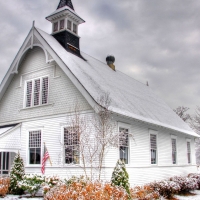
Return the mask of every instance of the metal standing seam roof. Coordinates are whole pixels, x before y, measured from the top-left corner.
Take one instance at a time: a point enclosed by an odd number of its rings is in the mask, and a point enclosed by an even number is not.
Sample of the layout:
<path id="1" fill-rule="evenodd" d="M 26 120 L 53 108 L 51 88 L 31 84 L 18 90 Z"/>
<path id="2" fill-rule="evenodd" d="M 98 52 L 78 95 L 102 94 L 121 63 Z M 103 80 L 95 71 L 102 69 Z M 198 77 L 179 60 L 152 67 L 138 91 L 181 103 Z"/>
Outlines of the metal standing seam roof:
<path id="1" fill-rule="evenodd" d="M 179 117 L 176 114 L 162 99 L 155 95 L 151 88 L 126 75 L 119 71 L 114 71 L 108 67 L 105 63 L 101 62 L 82 52 L 82 56 L 86 59 L 86 61 L 66 51 L 53 36 L 50 35 L 41 30 L 36 28 L 36 29 L 45 41 L 49 44 L 52 49 L 60 58 L 84 87 L 92 97 L 94 100 L 98 101 L 99 97 L 105 93 L 110 93 L 111 103 L 110 110 L 118 114 L 132 118 L 142 121 L 160 126 L 181 132 L 194 136 L 198 137 L 198 135 L 192 131 L 192 129 Z"/>

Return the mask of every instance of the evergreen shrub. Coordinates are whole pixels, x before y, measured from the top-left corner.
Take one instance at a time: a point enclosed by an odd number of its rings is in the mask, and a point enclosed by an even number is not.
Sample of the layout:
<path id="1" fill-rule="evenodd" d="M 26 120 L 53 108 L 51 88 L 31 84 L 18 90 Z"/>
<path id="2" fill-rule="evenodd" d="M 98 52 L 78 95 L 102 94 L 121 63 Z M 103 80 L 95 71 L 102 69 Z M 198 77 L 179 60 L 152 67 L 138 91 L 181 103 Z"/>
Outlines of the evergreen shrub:
<path id="1" fill-rule="evenodd" d="M 24 166 L 23 161 L 24 160 L 20 157 L 20 153 L 18 153 L 15 157 L 13 163 L 13 167 L 11 168 L 10 175 L 10 185 L 9 189 L 10 193 L 17 195 L 20 195 L 24 193 L 24 190 L 18 186 L 18 182 L 22 180 L 25 174 Z"/>
<path id="2" fill-rule="evenodd" d="M 37 191 L 38 192 L 42 185 L 45 181 L 44 177 L 36 174 L 28 174 L 24 176 L 22 181 L 18 182 L 18 186 L 22 189 L 30 194 L 31 194 L 32 197 L 36 195 Z"/>
<path id="3" fill-rule="evenodd" d="M 126 170 L 126 167 L 124 162 L 120 160 L 118 160 L 116 166 L 113 171 L 111 181 L 112 185 L 117 186 L 123 187 L 126 190 L 127 194 L 128 194 L 130 195 L 130 191 L 129 176 Z"/>

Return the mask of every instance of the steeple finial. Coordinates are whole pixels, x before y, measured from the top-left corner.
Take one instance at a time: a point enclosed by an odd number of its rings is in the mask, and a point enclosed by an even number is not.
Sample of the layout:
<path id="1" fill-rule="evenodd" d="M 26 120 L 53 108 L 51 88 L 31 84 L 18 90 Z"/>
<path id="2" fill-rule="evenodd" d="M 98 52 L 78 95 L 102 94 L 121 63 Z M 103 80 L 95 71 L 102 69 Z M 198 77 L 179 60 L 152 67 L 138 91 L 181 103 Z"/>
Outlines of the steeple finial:
<path id="1" fill-rule="evenodd" d="M 63 7 L 66 6 L 70 7 L 73 11 L 74 9 L 73 5 L 71 1 L 72 0 L 60 0 L 60 2 L 57 8 L 58 9 Z"/>

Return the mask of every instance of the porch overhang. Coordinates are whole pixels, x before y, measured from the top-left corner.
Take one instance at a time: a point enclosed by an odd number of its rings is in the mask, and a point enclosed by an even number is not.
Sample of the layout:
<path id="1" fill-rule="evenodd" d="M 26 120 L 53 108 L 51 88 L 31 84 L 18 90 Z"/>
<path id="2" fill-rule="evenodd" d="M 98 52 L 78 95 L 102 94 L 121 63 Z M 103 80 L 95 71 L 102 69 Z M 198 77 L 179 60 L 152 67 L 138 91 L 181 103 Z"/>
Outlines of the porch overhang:
<path id="1" fill-rule="evenodd" d="M 16 152 L 20 151 L 21 147 L 21 124 L 14 124 L 12 125 L 0 126 L 0 152 Z"/>

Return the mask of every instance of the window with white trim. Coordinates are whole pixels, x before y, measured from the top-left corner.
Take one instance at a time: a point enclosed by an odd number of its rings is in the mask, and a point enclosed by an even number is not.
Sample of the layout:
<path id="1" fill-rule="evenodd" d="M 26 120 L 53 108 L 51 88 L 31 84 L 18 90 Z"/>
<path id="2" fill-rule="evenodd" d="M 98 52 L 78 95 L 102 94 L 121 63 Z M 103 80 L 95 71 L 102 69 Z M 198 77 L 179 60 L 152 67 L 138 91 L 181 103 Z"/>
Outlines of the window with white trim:
<path id="1" fill-rule="evenodd" d="M 150 134 L 150 145 L 151 159 L 151 164 L 157 164 L 157 135 L 153 134 Z"/>
<path id="2" fill-rule="evenodd" d="M 67 29 L 70 30 L 71 30 L 72 23 L 69 19 L 67 22 Z"/>
<path id="3" fill-rule="evenodd" d="M 77 25 L 73 23 L 73 31 L 76 35 L 77 33 Z"/>
<path id="4" fill-rule="evenodd" d="M 191 144 L 188 140 L 187 143 L 187 154 L 188 164 L 192 163 L 191 162 Z"/>
<path id="5" fill-rule="evenodd" d="M 129 130 L 126 128 L 119 127 L 119 152 L 120 160 L 124 162 L 126 164 L 130 163 L 129 162 Z"/>
<path id="6" fill-rule="evenodd" d="M 60 21 L 60 30 L 64 29 L 64 24 L 65 20 L 63 19 L 61 20 Z"/>
<path id="7" fill-rule="evenodd" d="M 173 138 L 171 139 L 172 145 L 172 164 L 177 164 L 177 144 L 176 146 L 177 143 L 175 138 Z"/>
<path id="8" fill-rule="evenodd" d="M 48 77 L 43 77 L 39 78 L 32 80 L 26 82 L 26 96 L 25 94 L 26 101 L 25 106 L 26 108 L 31 107 L 47 104 L 48 102 L 48 95 L 49 85 L 49 81 Z"/>
<path id="9" fill-rule="evenodd" d="M 41 130 L 36 130 L 38 131 L 29 131 L 29 164 L 41 164 Z"/>
<path id="10" fill-rule="evenodd" d="M 68 164 L 79 164 L 80 160 L 79 151 L 79 144 L 80 140 L 79 135 L 79 128 L 77 127 L 68 127 L 64 128 L 64 138 L 65 156 L 65 163 Z"/>
<path id="11" fill-rule="evenodd" d="M 55 32 L 58 31 L 58 22 L 55 22 L 53 28 L 54 33 Z"/>

